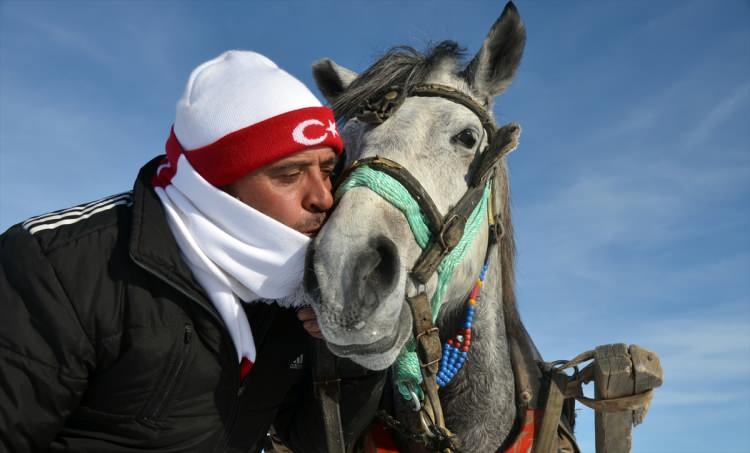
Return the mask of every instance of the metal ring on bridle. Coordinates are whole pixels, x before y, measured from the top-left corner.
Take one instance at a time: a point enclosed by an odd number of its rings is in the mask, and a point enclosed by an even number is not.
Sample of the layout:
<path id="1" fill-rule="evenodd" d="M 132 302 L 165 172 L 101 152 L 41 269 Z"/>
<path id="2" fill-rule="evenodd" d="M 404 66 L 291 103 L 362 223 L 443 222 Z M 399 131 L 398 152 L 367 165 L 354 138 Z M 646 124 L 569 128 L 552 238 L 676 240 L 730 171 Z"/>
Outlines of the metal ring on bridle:
<path id="1" fill-rule="evenodd" d="M 411 399 L 414 405 L 414 409 L 412 409 L 416 412 L 419 412 L 422 408 L 421 402 L 418 396 L 412 387 L 411 384 L 408 384 L 410 395 L 411 393 Z"/>

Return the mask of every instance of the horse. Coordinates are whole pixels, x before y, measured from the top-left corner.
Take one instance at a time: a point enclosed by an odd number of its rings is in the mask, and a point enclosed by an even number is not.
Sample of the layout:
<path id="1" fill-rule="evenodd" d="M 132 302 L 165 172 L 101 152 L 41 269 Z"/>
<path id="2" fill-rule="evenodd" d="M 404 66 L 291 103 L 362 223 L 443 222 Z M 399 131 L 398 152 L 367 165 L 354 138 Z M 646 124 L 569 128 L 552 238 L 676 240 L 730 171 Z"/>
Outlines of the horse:
<path id="1" fill-rule="evenodd" d="M 524 26 L 515 6 L 509 2 L 490 30 L 479 51 L 467 64 L 462 49 L 453 41 L 444 41 L 421 53 L 411 47 L 394 47 L 359 75 L 327 58 L 312 65 L 315 82 L 343 125 L 341 133 L 347 148 L 344 167 L 357 167 L 358 162 L 381 168 L 371 186 L 342 183 L 336 191 L 336 207 L 313 243 L 311 260 L 321 301 L 313 306 L 330 351 L 374 371 L 398 366 L 406 348 L 415 342 L 412 332 L 413 314 L 405 300 L 423 292 L 432 297 L 435 324 L 442 339 L 453 337 L 464 359 L 452 378 L 443 373 L 439 396 L 448 429 L 460 440 L 461 451 L 494 452 L 517 430 L 533 392 L 529 382 L 540 357 L 518 314 L 514 285 L 514 262 L 515 252 L 506 155 L 499 156 L 488 167 L 486 155 L 496 127 L 492 115 L 493 100 L 508 88 L 521 61 L 526 38 Z M 463 230 L 462 253 L 451 268 L 415 280 L 413 266 L 429 247 L 415 239 L 414 227 L 404 212 L 376 190 L 385 183 L 378 178 L 394 166 L 411 175 L 409 181 L 397 180 L 417 202 L 419 213 L 410 213 L 430 226 L 436 222 L 445 227 L 459 217 L 435 219 L 437 213 L 451 212 L 473 188 L 475 203 L 466 212 L 480 217 L 469 239 Z M 393 411 L 404 425 L 415 429 L 421 423 L 412 406 L 419 405 L 421 391 L 400 381 L 393 392 Z M 518 124 L 497 129 L 506 135 L 514 147 L 520 132 Z M 470 349 L 467 345 L 467 300 L 473 294 Z M 479 186 L 471 182 L 480 169 L 490 173 Z M 438 227 L 426 241 L 432 244 L 444 241 Z M 479 275 L 484 276 L 479 296 L 472 292 Z M 442 258 L 449 253 L 447 249 L 437 251 Z M 460 222 L 466 223 L 470 215 L 464 215 Z"/>

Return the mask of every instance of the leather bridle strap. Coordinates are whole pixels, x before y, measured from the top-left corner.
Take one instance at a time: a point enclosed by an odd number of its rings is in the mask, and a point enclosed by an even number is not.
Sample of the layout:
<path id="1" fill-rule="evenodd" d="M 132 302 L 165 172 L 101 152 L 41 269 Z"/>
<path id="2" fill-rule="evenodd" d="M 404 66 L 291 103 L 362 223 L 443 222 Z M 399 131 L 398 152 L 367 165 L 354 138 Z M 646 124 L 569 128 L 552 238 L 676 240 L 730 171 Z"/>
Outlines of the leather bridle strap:
<path id="1" fill-rule="evenodd" d="M 488 113 L 485 106 L 481 105 L 469 96 L 452 87 L 446 85 L 430 83 L 422 83 L 411 86 L 405 94 L 401 87 L 395 86 L 390 87 L 372 98 L 365 101 L 356 117 L 361 121 L 369 124 L 380 125 L 396 112 L 407 97 L 438 97 L 449 100 L 464 106 L 473 112 L 480 120 L 490 139 L 494 136 L 496 129 L 495 122 Z"/>
<path id="2" fill-rule="evenodd" d="M 491 141 L 497 130 L 494 120 L 487 112 L 486 107 L 481 105 L 465 94 L 452 87 L 439 84 L 431 84 L 426 83 L 422 84 L 418 84 L 410 88 L 406 97 L 437 97 L 449 100 L 464 106 L 470 110 L 479 118 L 482 125 Z"/>
<path id="3" fill-rule="evenodd" d="M 336 364 L 336 358 L 322 340 L 313 340 L 315 357 L 314 368 L 315 379 L 313 383 L 315 396 L 320 400 L 327 448 L 328 453 L 345 453 L 345 447 L 339 407 L 340 391 L 340 379 L 337 375 Z"/>
<path id="4" fill-rule="evenodd" d="M 488 146 L 481 155 L 479 162 L 472 176 L 470 186 L 483 186 L 485 182 L 493 176 L 494 171 L 500 160 L 511 152 L 518 146 L 521 130 L 519 123 L 512 122 L 497 129 Z"/>

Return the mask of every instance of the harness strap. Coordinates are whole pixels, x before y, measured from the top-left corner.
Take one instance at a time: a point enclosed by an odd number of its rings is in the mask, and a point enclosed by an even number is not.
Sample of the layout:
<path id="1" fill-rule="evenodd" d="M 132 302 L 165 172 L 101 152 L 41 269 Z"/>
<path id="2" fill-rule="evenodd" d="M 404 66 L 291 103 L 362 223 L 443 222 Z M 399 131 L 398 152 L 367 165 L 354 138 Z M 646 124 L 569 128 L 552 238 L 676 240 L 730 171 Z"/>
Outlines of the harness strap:
<path id="1" fill-rule="evenodd" d="M 502 126 L 493 136 L 487 148 L 483 153 L 478 166 L 477 166 L 470 184 L 472 186 L 483 186 L 492 175 L 494 170 L 501 158 L 513 151 L 518 145 L 521 132 L 521 128 L 519 124 L 514 122 Z"/>
<path id="2" fill-rule="evenodd" d="M 452 432 L 446 427 L 441 404 L 439 399 L 436 378 L 442 354 L 438 329 L 434 326 L 429 301 L 426 294 L 422 292 L 416 296 L 406 298 L 412 312 L 414 321 L 414 333 L 417 343 L 417 355 L 419 359 L 423 382 L 422 387 L 426 397 L 419 415 L 425 425 L 424 439 L 432 443 L 437 451 L 448 453 L 456 451 L 457 440 Z"/>
<path id="3" fill-rule="evenodd" d="M 422 292 L 413 297 L 407 297 L 407 301 L 412 312 L 413 318 L 413 329 L 415 338 L 417 341 L 417 352 L 420 362 L 420 367 L 430 375 L 435 376 L 438 371 L 441 355 L 441 347 L 438 328 L 434 326 L 429 302 L 426 293 Z"/>
<path id="4" fill-rule="evenodd" d="M 638 394 L 621 397 L 604 399 L 593 399 L 582 396 L 576 396 L 575 399 L 586 406 L 600 413 L 616 413 L 626 411 L 634 411 L 649 407 L 653 394 L 651 389 Z"/>
<path id="5" fill-rule="evenodd" d="M 558 437 L 558 429 L 565 399 L 564 391 L 567 384 L 567 376 L 561 372 L 552 372 L 547 375 L 549 379 L 548 391 L 543 415 L 537 438 L 534 440 L 532 453 L 547 453 L 555 451 Z"/>
<path id="6" fill-rule="evenodd" d="M 323 340 L 315 340 L 315 372 L 314 391 L 316 396 L 320 401 L 328 453 L 345 453 L 345 447 L 339 407 L 340 391 L 340 380 L 337 376 L 336 369 L 336 358 L 328 349 Z"/>
<path id="7" fill-rule="evenodd" d="M 411 271 L 411 278 L 424 285 L 435 272 L 445 257 L 456 247 L 463 236 L 468 219 L 484 195 L 484 187 L 471 187 L 462 197 L 446 216 L 441 228 L 437 234 L 433 236 L 430 242 L 420 255 Z"/>
<path id="8" fill-rule="evenodd" d="M 438 97 L 446 99 L 462 105 L 472 111 L 480 120 L 482 125 L 487 132 L 491 140 L 495 134 L 497 128 L 493 119 L 487 112 L 486 108 L 475 101 L 469 96 L 450 86 L 438 84 L 423 83 L 415 85 L 409 89 L 408 96 L 429 97 Z"/>

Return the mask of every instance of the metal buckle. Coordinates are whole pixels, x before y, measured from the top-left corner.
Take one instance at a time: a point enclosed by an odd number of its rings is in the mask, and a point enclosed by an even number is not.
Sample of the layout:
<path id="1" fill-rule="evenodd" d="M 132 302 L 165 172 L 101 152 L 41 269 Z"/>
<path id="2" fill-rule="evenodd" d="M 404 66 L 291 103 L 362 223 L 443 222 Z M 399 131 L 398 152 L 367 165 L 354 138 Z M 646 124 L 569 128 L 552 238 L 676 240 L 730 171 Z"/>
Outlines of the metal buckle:
<path id="1" fill-rule="evenodd" d="M 366 100 L 361 110 L 356 116 L 360 121 L 371 124 L 378 125 L 386 121 L 401 104 L 404 98 L 401 94 L 402 88 L 395 86 L 390 88 L 380 97 Z"/>
<path id="2" fill-rule="evenodd" d="M 433 327 L 416 335 L 415 340 L 419 344 L 421 337 L 429 335 L 439 335 L 439 330 L 437 327 Z M 422 362 L 421 354 L 418 354 L 419 361 L 420 363 L 420 367 L 425 368 L 429 367 L 434 364 L 439 363 L 441 359 L 441 356 L 431 361 L 426 363 Z"/>
<path id="3" fill-rule="evenodd" d="M 494 220 L 490 227 L 490 233 L 499 241 L 503 237 L 505 233 L 505 229 L 502 223 L 502 219 L 500 215 L 497 215 Z"/>
<path id="4" fill-rule="evenodd" d="M 420 332 L 416 337 L 416 339 L 418 342 L 420 338 L 425 335 L 428 335 L 439 332 L 439 330 L 437 327 L 433 327 L 429 329 L 427 329 L 426 331 Z"/>

